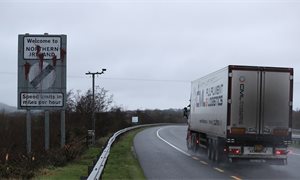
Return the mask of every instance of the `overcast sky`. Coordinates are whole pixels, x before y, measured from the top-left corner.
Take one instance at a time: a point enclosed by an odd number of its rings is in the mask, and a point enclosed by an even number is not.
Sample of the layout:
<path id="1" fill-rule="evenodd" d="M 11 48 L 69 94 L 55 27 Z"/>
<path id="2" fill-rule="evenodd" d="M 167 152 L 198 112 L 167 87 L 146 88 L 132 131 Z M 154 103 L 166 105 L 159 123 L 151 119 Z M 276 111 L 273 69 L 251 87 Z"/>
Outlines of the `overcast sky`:
<path id="1" fill-rule="evenodd" d="M 0 70 L 0 101 L 13 106 L 17 106 L 17 55 L 18 33 L 42 34 L 46 32 L 50 34 L 66 34 L 68 39 L 67 52 L 67 89 L 86 91 L 91 85 L 92 79 L 84 74 L 89 71 L 94 72 L 106 67 L 107 71 L 96 79 L 96 84 L 108 90 L 114 97 L 115 104 L 120 105 L 127 109 L 181 108 L 187 105 L 190 95 L 191 81 L 231 64 L 293 67 L 295 72 L 294 101 L 294 109 L 300 106 L 300 1 L 276 0 L 254 0 L 208 1 L 172 0 L 150 0 L 122 1 L 106 0 L 102 1 L 80 0 L 43 1 L 27 0 L 0 0 L 0 57 L 1 61 Z"/>

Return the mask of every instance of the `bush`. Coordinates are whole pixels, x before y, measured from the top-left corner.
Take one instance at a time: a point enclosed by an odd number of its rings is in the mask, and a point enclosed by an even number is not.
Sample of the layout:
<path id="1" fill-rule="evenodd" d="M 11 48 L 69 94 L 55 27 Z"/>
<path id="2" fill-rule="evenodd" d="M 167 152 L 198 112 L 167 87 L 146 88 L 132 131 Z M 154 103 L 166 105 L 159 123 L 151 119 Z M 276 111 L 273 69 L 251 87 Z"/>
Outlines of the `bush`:
<path id="1" fill-rule="evenodd" d="M 37 154 L 31 154 L 27 155 L 19 153 L 20 154 L 10 154 L 6 153 L 5 157 L 3 157 L 1 157 L 0 172 L 0 178 L 20 178 L 27 179 L 32 178 L 37 170 L 43 167 L 48 166 L 64 166 L 68 162 L 73 160 L 83 153 L 86 148 L 85 142 L 84 138 L 80 138 L 67 145 L 63 148 L 52 149 L 46 152 L 42 152 Z M 5 154 L 1 153 L 2 156 Z"/>

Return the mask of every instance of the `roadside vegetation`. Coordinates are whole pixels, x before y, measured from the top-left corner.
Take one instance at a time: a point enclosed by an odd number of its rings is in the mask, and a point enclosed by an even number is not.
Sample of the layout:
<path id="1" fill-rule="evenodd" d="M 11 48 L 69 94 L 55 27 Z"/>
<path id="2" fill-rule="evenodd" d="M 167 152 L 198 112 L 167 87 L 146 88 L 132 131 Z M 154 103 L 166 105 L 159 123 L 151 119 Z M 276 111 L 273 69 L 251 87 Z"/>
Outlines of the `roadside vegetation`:
<path id="1" fill-rule="evenodd" d="M 141 180 L 146 178 L 145 177 L 137 159 L 134 154 L 133 144 L 133 140 L 135 135 L 143 129 L 136 129 L 138 130 L 133 130 L 121 136 L 118 141 L 114 144 L 112 148 L 106 165 L 102 177 L 103 180 L 108 179 L 106 180 L 113 179 L 137 179 Z"/>
<path id="2" fill-rule="evenodd" d="M 60 167 L 49 166 L 39 170 L 39 171 L 35 177 L 37 179 L 50 179 L 48 180 L 57 179 L 78 179 L 81 177 L 87 177 L 88 175 L 88 166 L 92 167 L 93 166 L 93 162 L 98 158 L 95 158 L 101 154 L 102 148 L 105 144 L 106 142 L 109 138 L 109 136 L 101 138 L 96 142 L 96 145 L 87 149 L 82 155 L 71 162 L 69 162 L 66 166 Z"/>
<path id="3" fill-rule="evenodd" d="M 91 166 L 94 159 L 101 151 L 101 148 L 97 147 L 91 147 L 84 152 L 82 156 L 69 163 L 65 166 L 61 167 L 57 167 L 51 166 L 41 169 L 39 173 L 37 174 L 36 178 L 39 179 L 47 179 L 51 180 L 56 179 L 78 179 L 81 177 L 87 177 L 88 175 L 88 166 Z"/>

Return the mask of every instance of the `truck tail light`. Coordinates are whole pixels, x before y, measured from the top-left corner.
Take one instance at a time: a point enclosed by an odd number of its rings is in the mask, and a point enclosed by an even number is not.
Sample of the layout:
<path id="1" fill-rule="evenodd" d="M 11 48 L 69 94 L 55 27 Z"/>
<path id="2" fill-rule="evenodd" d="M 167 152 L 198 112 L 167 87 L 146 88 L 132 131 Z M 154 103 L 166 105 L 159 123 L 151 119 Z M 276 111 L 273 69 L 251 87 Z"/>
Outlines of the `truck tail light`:
<path id="1" fill-rule="evenodd" d="M 274 129 L 272 132 L 273 135 L 278 136 L 287 136 L 288 134 L 288 129 Z"/>
<path id="2" fill-rule="evenodd" d="M 288 152 L 286 149 L 275 149 L 275 155 L 286 155 Z"/>
<path id="3" fill-rule="evenodd" d="M 235 127 L 231 128 L 231 132 L 230 130 L 231 134 L 245 134 L 246 133 L 246 129 L 244 128 L 240 128 Z"/>
<path id="4" fill-rule="evenodd" d="M 238 155 L 241 154 L 241 147 L 237 146 L 231 146 L 233 147 L 229 147 L 229 153 L 234 155 Z"/>

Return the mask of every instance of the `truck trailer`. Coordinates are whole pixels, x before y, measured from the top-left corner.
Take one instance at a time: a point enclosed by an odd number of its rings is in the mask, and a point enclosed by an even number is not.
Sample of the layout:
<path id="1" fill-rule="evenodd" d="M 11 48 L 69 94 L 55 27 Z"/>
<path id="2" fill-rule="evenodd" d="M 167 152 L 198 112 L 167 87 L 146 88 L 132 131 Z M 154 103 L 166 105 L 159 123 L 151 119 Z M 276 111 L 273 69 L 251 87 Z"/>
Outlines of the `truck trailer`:
<path id="1" fill-rule="evenodd" d="M 271 164 L 278 164 L 282 165 L 287 164 L 288 145 L 291 141 L 293 86 L 293 68 L 271 67 L 230 65 L 229 66 L 196 80 L 192 81 L 191 86 L 191 94 L 188 118 L 188 127 L 186 141 L 188 150 L 196 151 L 200 148 L 205 148 L 207 153 L 208 159 L 218 162 L 226 160 L 230 162 L 238 162 L 242 161 L 259 162 Z"/>

